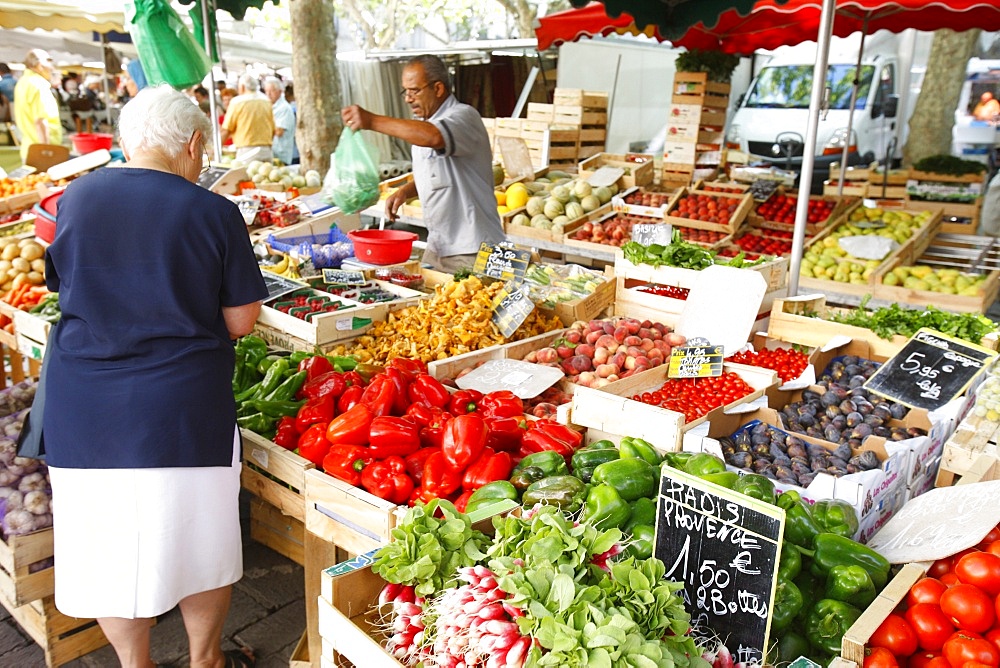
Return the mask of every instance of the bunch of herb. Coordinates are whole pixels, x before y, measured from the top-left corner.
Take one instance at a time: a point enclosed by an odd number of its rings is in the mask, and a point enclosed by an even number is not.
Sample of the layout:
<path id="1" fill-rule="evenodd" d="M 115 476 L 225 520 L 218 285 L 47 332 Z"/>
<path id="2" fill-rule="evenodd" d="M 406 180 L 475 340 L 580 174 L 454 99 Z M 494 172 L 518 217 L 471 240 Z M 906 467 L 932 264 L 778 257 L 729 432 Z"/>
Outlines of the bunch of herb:
<path id="1" fill-rule="evenodd" d="M 378 551 L 372 568 L 374 572 L 390 583 L 414 586 L 417 595 L 426 597 L 458 585 L 458 569 L 480 563 L 486 556 L 483 551 L 490 542 L 486 535 L 472 528 L 468 515 L 459 512 L 448 500 L 436 499 L 425 506 L 417 506 L 410 509 L 399 525 L 391 531 L 392 541 Z M 434 517 L 439 509 L 443 518 Z"/>
<path id="2" fill-rule="evenodd" d="M 770 256 L 762 256 L 752 261 L 746 260 L 745 253 L 741 252 L 733 258 L 726 259 L 717 257 L 715 252 L 683 239 L 678 229 L 674 229 L 670 245 L 657 244 L 645 245 L 632 241 L 622 244 L 621 248 L 625 258 L 634 264 L 647 264 L 655 267 L 663 265 L 696 270 L 704 269 L 715 264 L 739 268 L 746 268 L 755 266 L 771 260 Z"/>
<path id="3" fill-rule="evenodd" d="M 910 337 L 922 327 L 927 327 L 944 334 L 975 343 L 979 343 L 988 334 L 997 330 L 997 324 L 982 314 L 974 313 L 952 313 L 930 306 L 923 309 L 912 309 L 902 307 L 898 304 L 872 309 L 866 308 L 870 297 L 866 296 L 857 309 L 827 315 L 825 319 L 838 323 L 852 325 L 869 329 L 881 338 L 890 339 L 895 335 Z"/>

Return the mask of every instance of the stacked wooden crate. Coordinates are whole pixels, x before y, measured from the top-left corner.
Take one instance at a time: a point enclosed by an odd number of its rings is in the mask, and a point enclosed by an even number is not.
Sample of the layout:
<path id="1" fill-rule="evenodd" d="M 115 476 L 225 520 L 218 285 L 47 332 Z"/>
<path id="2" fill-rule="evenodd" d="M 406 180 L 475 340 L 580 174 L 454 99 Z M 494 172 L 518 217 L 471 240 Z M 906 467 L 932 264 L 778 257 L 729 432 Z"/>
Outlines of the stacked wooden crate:
<path id="1" fill-rule="evenodd" d="M 532 165 L 539 166 L 546 166 L 557 169 L 569 169 L 576 165 L 579 148 L 579 130 L 574 127 L 561 127 L 552 125 L 545 121 L 528 119 L 521 122 L 521 136 L 528 148 Z"/>
<path id="2" fill-rule="evenodd" d="M 722 151 L 724 139 L 724 127 L 731 88 L 729 84 L 709 81 L 705 73 L 677 72 L 674 77 L 671 111 L 667 120 L 667 133 L 664 149 L 661 182 L 679 185 L 688 185 L 697 178 L 705 178 L 713 175 L 723 163 Z"/>
<path id="3" fill-rule="evenodd" d="M 556 88 L 554 96 L 552 129 L 574 129 L 578 131 L 578 142 L 577 161 L 590 157 L 605 150 L 608 113 L 608 92 L 588 91 L 580 89 Z"/>
<path id="4" fill-rule="evenodd" d="M 943 219 L 941 232 L 945 233 L 966 234 L 976 235 L 982 214 L 983 195 L 986 189 L 985 179 L 988 173 L 957 175 L 927 172 L 911 169 L 906 186 L 907 198 L 915 206 L 939 206 L 942 210 Z"/>

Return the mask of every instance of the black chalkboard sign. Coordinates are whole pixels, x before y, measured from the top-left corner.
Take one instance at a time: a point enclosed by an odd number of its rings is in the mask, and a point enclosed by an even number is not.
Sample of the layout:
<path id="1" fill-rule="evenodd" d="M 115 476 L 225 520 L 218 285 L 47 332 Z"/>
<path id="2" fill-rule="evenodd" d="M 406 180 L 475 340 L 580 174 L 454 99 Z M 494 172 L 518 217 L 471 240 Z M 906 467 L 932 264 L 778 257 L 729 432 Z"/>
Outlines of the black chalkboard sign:
<path id="1" fill-rule="evenodd" d="M 199 175 L 197 182 L 198 185 L 207 189 L 211 190 L 216 183 L 230 171 L 230 167 L 211 167 Z"/>
<path id="2" fill-rule="evenodd" d="M 654 555 L 666 564 L 666 578 L 684 583 L 683 596 L 690 614 L 693 634 L 723 639 L 737 664 L 764 664 L 764 649 L 767 645 L 785 513 L 780 509 L 668 467 L 664 467 L 658 500 Z"/>
<path id="3" fill-rule="evenodd" d="M 669 245 L 672 241 L 672 225 L 665 223 L 634 223 L 631 229 L 631 240 L 640 244 L 648 246 L 654 244 Z"/>
<path id="4" fill-rule="evenodd" d="M 521 289 L 514 281 L 508 281 L 495 300 L 491 319 L 506 339 L 511 337 L 535 308 L 535 304 L 531 300 L 526 291 Z"/>
<path id="5" fill-rule="evenodd" d="M 508 243 L 503 242 L 494 246 L 482 243 L 473 268 L 474 273 L 505 281 L 514 280 L 519 283 L 523 280 L 524 275 L 530 263 L 531 251 L 526 249 L 519 249 Z"/>
<path id="6" fill-rule="evenodd" d="M 268 295 L 267 299 L 270 300 L 282 295 L 307 286 L 304 283 L 292 280 L 269 271 L 262 271 L 266 287 L 268 291 Z"/>
<path id="7" fill-rule="evenodd" d="M 977 375 L 997 357 L 997 352 L 940 333 L 928 328 L 923 328 L 916 332 L 897 354 L 880 366 L 864 385 L 866 389 L 908 406 L 933 410 L 964 394 Z"/>
<path id="8" fill-rule="evenodd" d="M 364 285 L 367 281 L 363 272 L 355 271 L 339 270 L 324 268 L 322 274 L 324 283 L 329 284 L 354 285 Z"/>

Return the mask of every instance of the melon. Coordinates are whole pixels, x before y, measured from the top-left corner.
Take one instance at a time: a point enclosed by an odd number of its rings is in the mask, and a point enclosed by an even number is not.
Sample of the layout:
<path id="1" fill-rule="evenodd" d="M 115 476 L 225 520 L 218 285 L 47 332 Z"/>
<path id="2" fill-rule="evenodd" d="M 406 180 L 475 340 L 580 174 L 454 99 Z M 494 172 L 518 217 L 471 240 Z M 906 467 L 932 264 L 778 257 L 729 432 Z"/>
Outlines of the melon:
<path id="1" fill-rule="evenodd" d="M 550 197 L 544 202 L 543 213 L 547 218 L 552 219 L 564 213 L 564 208 L 563 203 L 558 200 L 554 197 Z"/>
<path id="2" fill-rule="evenodd" d="M 305 176 L 305 183 L 307 187 L 320 187 L 322 182 L 321 183 L 321 178 L 318 172 L 314 170 L 309 170 Z"/>
<path id="3" fill-rule="evenodd" d="M 602 186 L 594 189 L 593 193 L 598 199 L 601 204 L 609 203 L 613 195 L 612 191 L 606 186 Z"/>
<path id="4" fill-rule="evenodd" d="M 528 189 L 521 183 L 515 183 L 508 187 L 506 191 L 506 205 L 511 209 L 517 209 L 525 206 L 529 197 Z"/>
<path id="5" fill-rule="evenodd" d="M 573 193 L 577 198 L 582 199 L 592 194 L 592 186 L 587 181 L 579 180 L 574 184 Z"/>
<path id="6" fill-rule="evenodd" d="M 535 227 L 541 229 L 551 229 L 552 221 L 547 217 L 543 213 L 535 216 L 530 219 L 530 226 Z"/>
<path id="7" fill-rule="evenodd" d="M 545 198 L 538 196 L 533 196 L 527 201 L 526 208 L 528 216 L 533 216 L 543 213 Z"/>
<path id="8" fill-rule="evenodd" d="M 583 216 L 585 215 L 585 211 L 580 203 L 576 202 L 570 202 L 565 205 L 565 215 L 570 221 Z"/>
<path id="9" fill-rule="evenodd" d="M 569 223 L 571 220 L 568 216 L 564 215 L 555 217 L 552 221 L 553 227 L 557 226 L 562 227 Z"/>
<path id="10" fill-rule="evenodd" d="M 588 195 L 581 200 L 580 204 L 584 212 L 588 213 L 593 211 L 600 207 L 601 203 L 597 196 L 593 195 Z"/>
<path id="11" fill-rule="evenodd" d="M 530 226 L 530 219 L 527 215 L 523 214 L 524 213 L 515 215 L 511 221 L 511 225 L 524 226 Z"/>
<path id="12" fill-rule="evenodd" d="M 551 193 L 551 197 L 563 204 L 565 204 L 570 201 L 572 194 L 570 189 L 566 186 L 560 185 L 552 188 Z"/>

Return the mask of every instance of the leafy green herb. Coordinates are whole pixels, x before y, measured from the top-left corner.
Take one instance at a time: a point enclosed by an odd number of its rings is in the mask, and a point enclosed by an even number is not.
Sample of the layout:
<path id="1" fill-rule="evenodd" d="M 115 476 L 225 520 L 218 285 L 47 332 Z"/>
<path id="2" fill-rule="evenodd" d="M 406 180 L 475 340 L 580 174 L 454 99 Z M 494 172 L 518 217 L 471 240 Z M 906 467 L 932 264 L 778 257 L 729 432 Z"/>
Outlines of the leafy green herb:
<path id="1" fill-rule="evenodd" d="M 727 84 L 731 79 L 732 74 L 739 62 L 739 57 L 716 50 L 707 50 L 693 49 L 679 53 L 675 61 L 676 72 L 704 72 L 708 74 L 708 80 Z"/>
<path id="2" fill-rule="evenodd" d="M 773 260 L 771 256 L 762 256 L 752 261 L 746 260 L 743 251 L 733 258 L 727 259 L 717 257 L 715 252 L 684 240 L 678 230 L 674 228 L 670 245 L 652 244 L 647 246 L 633 241 L 625 242 L 621 247 L 625 258 L 634 264 L 647 264 L 655 267 L 663 265 L 696 270 L 704 269 L 715 264 L 740 268 L 752 267 Z"/>
<path id="3" fill-rule="evenodd" d="M 952 175 L 981 174 L 985 172 L 987 168 L 984 164 L 976 161 L 966 160 L 950 155 L 935 155 L 916 161 L 912 166 L 919 171 Z"/>
<path id="4" fill-rule="evenodd" d="M 472 276 L 472 269 L 467 267 L 463 267 L 454 272 L 453 279 L 456 283 Z"/>
<path id="5" fill-rule="evenodd" d="M 895 335 L 910 337 L 922 327 L 927 327 L 948 335 L 977 344 L 988 334 L 997 330 L 997 324 L 980 313 L 952 313 L 930 306 L 923 309 L 914 309 L 904 308 L 897 304 L 872 310 L 866 309 L 869 299 L 866 295 L 857 309 L 827 315 L 825 319 L 836 322 L 870 329 L 883 339 L 890 339 Z"/>

